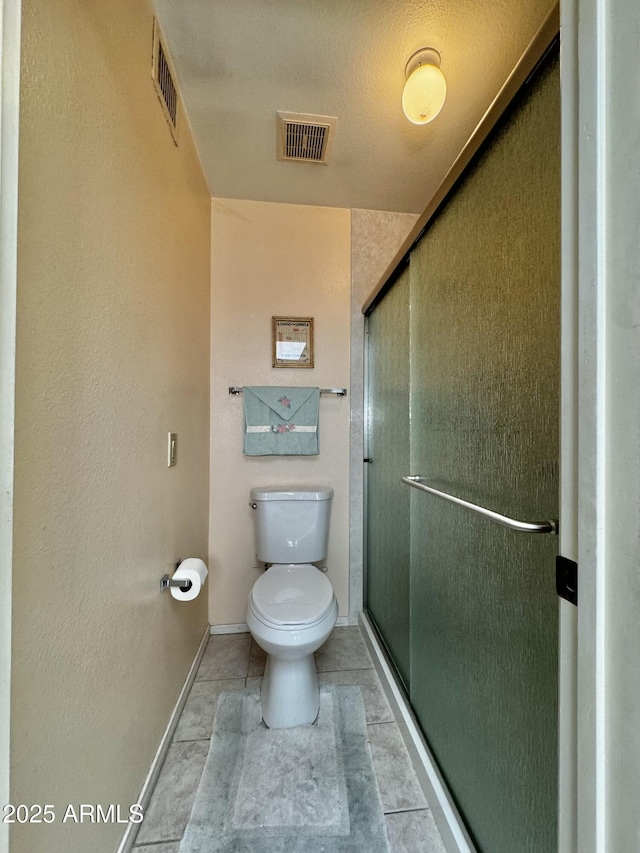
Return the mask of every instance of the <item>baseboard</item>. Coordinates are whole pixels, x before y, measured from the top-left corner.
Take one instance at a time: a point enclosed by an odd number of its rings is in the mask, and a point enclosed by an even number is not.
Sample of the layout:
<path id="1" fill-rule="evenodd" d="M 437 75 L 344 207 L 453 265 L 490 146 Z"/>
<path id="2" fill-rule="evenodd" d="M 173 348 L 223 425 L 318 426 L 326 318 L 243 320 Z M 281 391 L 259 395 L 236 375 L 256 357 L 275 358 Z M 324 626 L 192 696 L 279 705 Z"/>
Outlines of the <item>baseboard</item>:
<path id="1" fill-rule="evenodd" d="M 414 715 L 397 680 L 395 673 L 389 663 L 385 652 L 379 641 L 376 633 L 365 613 L 360 613 L 360 625 L 365 642 L 370 652 L 385 693 L 394 713 L 396 720 L 446 849 L 448 853 L 477 853 L 451 795 L 422 735 Z"/>
<path id="2" fill-rule="evenodd" d="M 136 802 L 146 811 L 174 733 L 193 683 L 210 635 L 210 630 L 207 626 L 181 691 L 144 782 L 139 796 Z M 128 822 L 127 826 L 120 844 L 116 853 L 129 853 L 132 849 L 141 824 Z"/>
<path id="3" fill-rule="evenodd" d="M 248 625 L 245 623 L 237 623 L 233 624 L 210 625 L 210 633 L 213 635 L 226 634 L 245 633 L 249 631 Z M 336 624 L 337 627 L 348 626 L 350 623 L 348 617 L 338 617 Z"/>
<path id="4" fill-rule="evenodd" d="M 210 631 L 211 635 L 226 634 L 245 633 L 250 632 L 247 623 L 239 623 L 235 624 L 210 625 Z"/>

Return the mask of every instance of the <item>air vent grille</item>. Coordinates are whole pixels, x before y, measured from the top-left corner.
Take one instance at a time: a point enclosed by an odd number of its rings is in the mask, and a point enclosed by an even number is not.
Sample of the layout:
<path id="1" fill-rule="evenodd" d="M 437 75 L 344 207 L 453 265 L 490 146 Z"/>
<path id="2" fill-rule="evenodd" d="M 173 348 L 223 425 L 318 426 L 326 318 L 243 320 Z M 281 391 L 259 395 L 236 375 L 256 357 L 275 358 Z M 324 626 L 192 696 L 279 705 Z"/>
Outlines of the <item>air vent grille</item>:
<path id="1" fill-rule="evenodd" d="M 172 125 L 176 128 L 177 122 L 177 93 L 165 55 L 162 44 L 160 42 L 159 47 L 158 74 L 158 85 L 171 120 Z"/>
<path id="2" fill-rule="evenodd" d="M 157 20 L 154 20 L 152 77 L 158 97 L 172 134 L 173 140 L 177 146 L 178 141 L 177 137 L 179 109 L 179 97 L 177 88 L 175 84 L 175 76 L 171 64 L 160 30 Z"/>
<path id="3" fill-rule="evenodd" d="M 323 160 L 323 153 L 324 143 L 328 128 L 322 125 L 297 124 L 289 122 L 286 126 L 285 158 L 318 161 Z"/>
<path id="4" fill-rule="evenodd" d="M 277 112 L 277 159 L 282 160 L 291 160 L 327 164 L 333 140 L 333 135 L 337 119 L 332 117 Z"/>

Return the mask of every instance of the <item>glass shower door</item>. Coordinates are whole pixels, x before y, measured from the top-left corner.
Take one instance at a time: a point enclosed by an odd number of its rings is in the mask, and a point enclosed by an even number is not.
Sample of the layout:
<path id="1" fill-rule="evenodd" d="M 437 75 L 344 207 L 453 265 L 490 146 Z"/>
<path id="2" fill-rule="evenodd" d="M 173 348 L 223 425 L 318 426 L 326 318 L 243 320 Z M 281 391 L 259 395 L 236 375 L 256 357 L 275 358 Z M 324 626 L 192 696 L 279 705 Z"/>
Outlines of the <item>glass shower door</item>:
<path id="1" fill-rule="evenodd" d="M 521 93 L 410 254 L 410 263 L 369 315 L 368 438 L 367 580 L 366 607 L 402 679 L 417 720 L 479 853 L 557 853 L 557 700 L 558 612 L 554 571 L 558 537 L 514 531 L 402 482 L 401 475 L 412 475 L 438 490 L 521 521 L 538 521 L 558 518 L 560 275 L 559 61 L 557 49 L 549 53 L 533 84 Z"/>
<path id="2" fill-rule="evenodd" d="M 517 519 L 531 521 L 558 517 L 559 305 L 559 145 L 558 60 L 549 64 L 535 87 L 507 118 L 490 148 L 479 158 L 411 258 L 411 472 L 439 490 Z M 428 742 L 478 848 L 485 853 L 553 853 L 556 849 L 557 700 L 557 603 L 554 571 L 558 537 L 513 531 L 451 503 L 406 486 L 411 493 L 410 698 Z"/>
<path id="3" fill-rule="evenodd" d="M 405 685 L 409 685 L 410 667 L 409 645 L 410 559 L 409 495 L 398 474 L 410 465 L 409 438 L 409 275 L 407 269 L 375 313 L 369 319 L 369 340 L 376 343 L 368 351 L 367 451 L 370 461 L 367 467 L 368 496 L 367 503 L 367 607 Z"/>

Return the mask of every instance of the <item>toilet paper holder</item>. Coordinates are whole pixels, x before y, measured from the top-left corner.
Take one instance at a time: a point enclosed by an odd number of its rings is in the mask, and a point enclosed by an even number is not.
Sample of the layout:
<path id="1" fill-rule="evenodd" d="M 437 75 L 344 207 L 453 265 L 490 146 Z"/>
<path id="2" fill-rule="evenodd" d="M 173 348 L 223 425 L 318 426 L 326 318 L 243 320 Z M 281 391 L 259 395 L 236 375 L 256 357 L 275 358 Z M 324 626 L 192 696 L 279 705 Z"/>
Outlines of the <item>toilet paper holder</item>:
<path id="1" fill-rule="evenodd" d="M 191 581 L 185 580 L 175 580 L 168 573 L 162 576 L 160 583 L 162 593 L 163 592 L 170 587 L 179 587 L 184 591 L 188 591 L 192 585 Z M 175 569 L 178 569 L 182 561 L 181 560 L 176 563 Z"/>

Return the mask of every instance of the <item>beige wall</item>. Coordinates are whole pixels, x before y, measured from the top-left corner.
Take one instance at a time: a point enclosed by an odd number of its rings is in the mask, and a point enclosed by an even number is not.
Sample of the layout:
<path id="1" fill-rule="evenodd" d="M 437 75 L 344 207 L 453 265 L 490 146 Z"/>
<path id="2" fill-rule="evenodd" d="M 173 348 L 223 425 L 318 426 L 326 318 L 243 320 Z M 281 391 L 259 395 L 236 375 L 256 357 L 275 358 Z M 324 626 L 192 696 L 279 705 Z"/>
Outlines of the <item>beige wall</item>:
<path id="1" fill-rule="evenodd" d="M 159 592 L 159 579 L 180 556 L 206 556 L 208 527 L 208 381 L 210 200 L 186 125 L 175 148 L 149 77 L 152 13 L 146 0 L 78 3 L 73 0 L 24 0 L 23 9 L 20 176 L 12 716 L 12 802 L 54 804 L 58 818 L 55 824 L 15 828 L 10 853 L 113 852 L 123 831 L 123 826 L 61 823 L 66 804 L 129 804 L 135 801 L 207 623 L 206 597 L 184 605 Z M 178 467 L 166 468 L 167 431 L 179 435 Z"/>
<path id="2" fill-rule="evenodd" d="M 228 396 L 229 385 L 309 385 L 323 387 L 349 387 L 350 304 L 350 210 L 231 200 L 214 200 L 212 219 L 211 477 L 210 570 L 210 621 L 215 625 L 244 623 L 247 594 L 260 573 L 256 567 L 252 513 L 248 505 L 251 486 L 273 483 L 330 485 L 335 489 L 327 564 L 343 617 L 348 613 L 349 516 L 349 399 L 323 395 L 320 404 L 320 455 L 308 457 L 243 457 L 243 398 Z M 271 316 L 314 316 L 315 326 L 315 366 L 313 370 L 271 368 Z"/>

